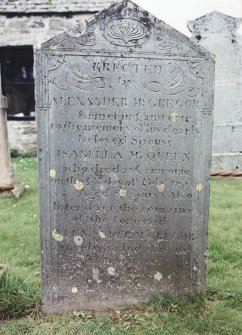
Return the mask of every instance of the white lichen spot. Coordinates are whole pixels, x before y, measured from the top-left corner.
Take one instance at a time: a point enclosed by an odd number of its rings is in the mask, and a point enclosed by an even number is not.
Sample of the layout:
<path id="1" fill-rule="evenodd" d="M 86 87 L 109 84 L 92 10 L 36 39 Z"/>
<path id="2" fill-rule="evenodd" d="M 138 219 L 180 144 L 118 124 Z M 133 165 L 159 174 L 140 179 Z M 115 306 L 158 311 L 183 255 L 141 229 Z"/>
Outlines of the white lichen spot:
<path id="1" fill-rule="evenodd" d="M 119 192 L 119 196 L 121 197 L 125 197 L 127 195 L 127 191 L 124 189 L 120 189 Z"/>
<path id="2" fill-rule="evenodd" d="M 171 122 L 175 123 L 177 120 L 178 113 L 174 112 L 172 114 L 171 112 L 170 118 Z"/>
<path id="3" fill-rule="evenodd" d="M 74 242 L 77 246 L 81 246 L 83 242 L 83 238 L 80 236 L 74 236 Z"/>
<path id="4" fill-rule="evenodd" d="M 79 290 L 75 287 L 72 287 L 72 293 L 76 294 L 78 291 Z"/>
<path id="5" fill-rule="evenodd" d="M 193 268 L 193 271 L 197 271 L 197 267 L 195 265 Z"/>
<path id="6" fill-rule="evenodd" d="M 57 241 L 63 241 L 64 240 L 64 236 L 62 234 L 58 233 L 56 229 L 54 229 L 52 233 L 52 237 Z"/>
<path id="7" fill-rule="evenodd" d="M 114 276 L 115 274 L 115 269 L 113 267 L 109 267 L 107 270 L 109 275 Z"/>
<path id="8" fill-rule="evenodd" d="M 133 3 L 132 2 L 128 2 L 127 4 L 127 8 L 128 7 L 132 9 L 135 7 Z"/>
<path id="9" fill-rule="evenodd" d="M 101 191 L 104 191 L 105 189 L 105 185 L 101 185 L 100 188 Z"/>
<path id="10" fill-rule="evenodd" d="M 95 33 L 98 34 L 100 30 L 99 29 L 97 26 L 95 29 Z"/>
<path id="11" fill-rule="evenodd" d="M 49 172 L 50 177 L 54 178 L 56 175 L 56 171 L 53 169 L 52 168 Z"/>
<path id="12" fill-rule="evenodd" d="M 200 192 L 202 191 L 203 187 L 202 183 L 198 183 L 196 186 L 197 191 Z"/>
<path id="13" fill-rule="evenodd" d="M 155 275 L 154 276 L 154 280 L 159 281 L 161 281 L 162 277 L 162 274 L 161 273 L 157 271 Z"/>
<path id="14" fill-rule="evenodd" d="M 99 278 L 99 269 L 98 268 L 94 268 L 92 269 L 93 279 L 98 283 L 96 284 L 100 284 L 102 282 Z"/>
<path id="15" fill-rule="evenodd" d="M 84 187 L 84 183 L 80 180 L 76 180 L 75 184 L 74 185 L 75 189 L 79 191 L 81 191 Z"/>
<path id="16" fill-rule="evenodd" d="M 158 184 L 157 183 L 157 188 L 160 193 L 163 193 L 165 189 L 165 185 L 162 183 Z"/>
<path id="17" fill-rule="evenodd" d="M 113 172 L 110 172 L 109 175 L 111 179 L 111 181 L 116 182 L 114 181 L 118 181 L 118 179 L 119 179 L 117 174 Z"/>
<path id="18" fill-rule="evenodd" d="M 105 234 L 104 233 L 100 231 L 99 234 L 99 235 L 102 239 L 106 238 Z"/>

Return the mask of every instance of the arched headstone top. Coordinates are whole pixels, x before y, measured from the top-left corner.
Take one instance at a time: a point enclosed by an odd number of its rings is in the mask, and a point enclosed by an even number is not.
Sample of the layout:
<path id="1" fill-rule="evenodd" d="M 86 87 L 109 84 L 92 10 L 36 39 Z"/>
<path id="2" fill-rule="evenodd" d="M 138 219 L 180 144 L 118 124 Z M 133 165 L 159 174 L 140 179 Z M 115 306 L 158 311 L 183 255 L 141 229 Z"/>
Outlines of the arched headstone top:
<path id="1" fill-rule="evenodd" d="M 88 49 L 99 50 L 103 52 L 116 51 L 122 51 L 127 47 L 134 52 L 152 52 L 152 54 L 160 54 L 178 56 L 185 56 L 190 55 L 203 57 L 209 56 L 209 52 L 181 33 L 155 17 L 134 3 L 128 0 L 125 0 L 120 3 L 117 3 L 102 11 L 85 21 L 78 24 L 73 28 L 42 44 L 42 49 L 57 50 L 83 50 Z"/>
<path id="2" fill-rule="evenodd" d="M 189 30 L 195 37 L 200 35 L 204 36 L 215 33 L 215 34 L 219 33 L 220 34 L 236 34 L 242 22 L 242 19 L 230 16 L 218 11 L 213 11 L 200 17 L 194 20 L 192 20 L 188 21 L 187 25 Z"/>

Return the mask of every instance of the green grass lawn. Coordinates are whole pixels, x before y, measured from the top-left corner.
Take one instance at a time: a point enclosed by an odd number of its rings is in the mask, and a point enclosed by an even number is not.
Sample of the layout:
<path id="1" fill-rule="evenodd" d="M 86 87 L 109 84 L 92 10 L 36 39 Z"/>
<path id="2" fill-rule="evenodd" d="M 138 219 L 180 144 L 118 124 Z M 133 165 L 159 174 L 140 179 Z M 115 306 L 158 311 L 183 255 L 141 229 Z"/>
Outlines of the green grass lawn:
<path id="1" fill-rule="evenodd" d="M 75 313 L 58 316 L 46 316 L 40 312 L 40 273 L 39 266 L 40 262 L 38 216 L 36 158 L 15 158 L 13 162 L 16 169 L 17 179 L 27 184 L 27 188 L 20 200 L 0 198 L 0 264 L 7 264 L 7 269 L 0 280 L 0 334 L 14 335 L 31 334 L 36 335 L 49 334 L 67 335 L 71 334 L 92 335 L 124 334 L 135 335 L 194 335 L 198 334 L 215 335 L 242 335 L 242 179 L 226 179 L 212 178 L 211 183 L 211 198 L 209 232 L 209 250 L 207 284 L 207 291 L 205 299 L 201 297 L 184 298 L 180 297 L 153 299 L 149 303 L 112 309 L 99 313 L 90 312 L 84 313 Z"/>

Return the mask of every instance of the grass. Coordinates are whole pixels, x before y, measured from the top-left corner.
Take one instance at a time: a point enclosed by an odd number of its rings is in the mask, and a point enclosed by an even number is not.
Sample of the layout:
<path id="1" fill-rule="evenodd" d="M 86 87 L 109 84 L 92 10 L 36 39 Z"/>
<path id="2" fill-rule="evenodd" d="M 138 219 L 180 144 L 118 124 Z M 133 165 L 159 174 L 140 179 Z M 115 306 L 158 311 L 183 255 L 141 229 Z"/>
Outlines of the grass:
<path id="1" fill-rule="evenodd" d="M 45 315 L 40 312 L 39 267 L 40 260 L 38 220 L 36 158 L 20 158 L 13 159 L 18 179 L 27 185 L 26 193 L 18 200 L 14 199 L 0 199 L 0 263 L 7 265 L 7 269 L 0 279 L 0 317 L 2 321 L 0 325 L 0 335 L 20 335 L 25 334 L 40 335 L 70 335 L 74 334 L 89 335 L 107 335 L 111 334 L 146 335 L 238 335 L 242 335 L 242 179 L 233 179 L 211 178 L 211 197 L 209 235 L 209 250 L 207 284 L 207 292 L 205 297 L 194 296 L 189 298 L 176 296 L 163 298 L 154 298 L 149 303 L 110 309 L 103 312 L 83 312 L 61 315 Z"/>

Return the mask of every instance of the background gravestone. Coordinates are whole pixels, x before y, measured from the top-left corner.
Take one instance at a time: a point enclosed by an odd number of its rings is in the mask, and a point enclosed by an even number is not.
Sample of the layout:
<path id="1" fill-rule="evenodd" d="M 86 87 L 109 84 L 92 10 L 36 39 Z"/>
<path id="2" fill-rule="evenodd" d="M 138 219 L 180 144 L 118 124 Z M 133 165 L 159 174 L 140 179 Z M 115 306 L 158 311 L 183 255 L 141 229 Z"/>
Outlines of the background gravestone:
<path id="1" fill-rule="evenodd" d="M 242 139 L 242 37 L 238 32 L 242 19 L 229 16 L 219 12 L 215 11 L 188 22 L 188 28 L 199 43 L 216 56 L 215 94 L 214 101 L 214 120 L 211 173 L 222 172 L 242 172 L 242 149 L 241 145 Z"/>
<path id="2" fill-rule="evenodd" d="M 148 299 L 155 294 L 203 292 L 205 284 L 205 254 L 207 246 L 207 229 L 209 198 L 209 166 L 211 150 L 214 64 L 209 53 L 181 34 L 129 1 L 125 1 L 101 12 L 86 23 L 43 44 L 37 55 L 36 81 L 37 107 L 39 143 L 39 179 L 41 222 L 43 309 L 48 312 L 59 312 L 83 309 L 110 307 L 116 304 L 137 302 Z"/>
<path id="3" fill-rule="evenodd" d="M 10 162 L 11 160 L 10 155 L 10 151 L 8 142 L 7 121 L 6 114 L 7 104 L 8 106 L 7 98 L 2 95 L 2 85 L 0 80 L 0 191 L 12 190 L 15 187 L 13 186 L 15 181 L 13 173 Z M 0 79 L 1 77 L 1 70 L 0 72 Z"/>
<path id="4" fill-rule="evenodd" d="M 7 121 L 6 113 L 7 105 L 7 98 L 1 95 L 1 87 L 0 89 L 0 191 L 10 191 L 15 188 L 14 187 L 15 178 L 12 170 L 11 165 L 10 151 L 8 142 Z"/>

